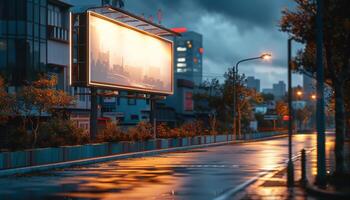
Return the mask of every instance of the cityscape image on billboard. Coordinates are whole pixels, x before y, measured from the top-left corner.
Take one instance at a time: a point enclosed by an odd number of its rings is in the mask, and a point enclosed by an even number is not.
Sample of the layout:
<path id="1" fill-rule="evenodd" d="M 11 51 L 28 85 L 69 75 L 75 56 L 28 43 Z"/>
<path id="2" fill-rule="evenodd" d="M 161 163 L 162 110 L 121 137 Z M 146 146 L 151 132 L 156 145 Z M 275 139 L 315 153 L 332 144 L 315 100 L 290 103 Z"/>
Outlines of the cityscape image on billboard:
<path id="1" fill-rule="evenodd" d="M 145 33 L 141 31 L 137 30 L 93 12 L 88 12 L 89 30 L 89 85 L 92 85 L 148 92 L 164 94 L 173 94 L 173 74 L 172 57 L 173 46 L 172 42 L 162 38 Z"/>

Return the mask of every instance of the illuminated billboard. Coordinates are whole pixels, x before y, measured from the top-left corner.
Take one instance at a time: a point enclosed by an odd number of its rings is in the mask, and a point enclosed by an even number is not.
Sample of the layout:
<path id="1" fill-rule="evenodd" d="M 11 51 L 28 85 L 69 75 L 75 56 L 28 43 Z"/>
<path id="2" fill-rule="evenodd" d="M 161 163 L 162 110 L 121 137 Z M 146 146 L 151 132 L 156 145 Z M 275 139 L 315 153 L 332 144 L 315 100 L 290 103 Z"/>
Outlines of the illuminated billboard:
<path id="1" fill-rule="evenodd" d="M 87 82 L 88 86 L 96 86 L 154 93 L 163 94 L 173 94 L 173 42 L 151 34 L 93 12 L 87 12 L 88 36 L 87 38 L 88 48 L 87 56 L 88 60 L 87 65 L 88 69 L 87 76 Z"/>

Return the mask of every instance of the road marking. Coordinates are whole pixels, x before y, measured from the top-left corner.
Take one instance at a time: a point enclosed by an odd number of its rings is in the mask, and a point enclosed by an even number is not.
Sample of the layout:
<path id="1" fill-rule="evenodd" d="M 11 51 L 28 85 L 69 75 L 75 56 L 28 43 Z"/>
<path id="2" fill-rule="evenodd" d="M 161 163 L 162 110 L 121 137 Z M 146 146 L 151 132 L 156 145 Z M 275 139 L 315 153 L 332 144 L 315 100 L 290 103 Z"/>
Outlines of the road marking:
<path id="1" fill-rule="evenodd" d="M 262 172 L 258 174 L 258 175 L 251 179 L 241 184 L 236 187 L 231 189 L 223 194 L 215 198 L 214 200 L 225 200 L 227 199 L 236 193 L 244 189 L 249 185 L 253 183 L 263 176 L 267 174 L 272 171 L 272 170 L 270 171 Z"/>
<path id="2" fill-rule="evenodd" d="M 213 199 L 216 200 L 224 200 L 228 199 L 238 192 L 243 190 L 248 186 L 252 184 L 258 180 L 260 178 L 266 175 L 271 172 L 280 170 L 277 170 L 283 166 L 280 164 L 274 167 L 273 166 L 273 170 L 269 170 L 264 172 L 261 172 L 256 176 L 233 188 L 225 192 L 219 196 Z M 293 162 L 299 158 L 300 156 L 301 158 L 301 154 L 300 152 L 298 153 L 292 157 Z M 306 148 L 306 153 L 309 153 L 316 149 L 315 148 L 315 147 L 307 149 Z M 284 164 L 288 163 L 288 158 L 284 163 Z"/>

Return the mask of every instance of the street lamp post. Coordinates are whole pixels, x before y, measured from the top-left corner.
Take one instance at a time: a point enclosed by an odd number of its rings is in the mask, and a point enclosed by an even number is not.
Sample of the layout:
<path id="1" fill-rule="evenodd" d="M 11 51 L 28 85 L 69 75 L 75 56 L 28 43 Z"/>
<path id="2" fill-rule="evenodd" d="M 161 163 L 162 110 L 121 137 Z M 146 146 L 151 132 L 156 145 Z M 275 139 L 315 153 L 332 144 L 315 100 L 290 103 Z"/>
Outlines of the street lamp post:
<path id="1" fill-rule="evenodd" d="M 236 121 L 235 123 L 236 118 L 235 115 L 236 117 L 237 99 L 236 82 L 238 78 L 238 68 L 240 63 L 253 60 L 262 59 L 266 60 L 270 58 L 271 56 L 271 54 L 267 53 L 265 53 L 258 57 L 255 57 L 239 60 L 233 68 L 233 91 L 234 89 L 233 98 L 233 134 L 236 135 Z"/>
<path id="2" fill-rule="evenodd" d="M 288 187 L 292 187 L 294 184 L 294 168 L 292 158 L 292 144 L 293 124 L 293 120 L 292 103 L 292 65 L 291 60 L 292 42 L 293 38 L 289 38 L 288 41 L 288 113 L 289 117 L 288 126 L 288 155 L 287 174 L 287 183 Z"/>

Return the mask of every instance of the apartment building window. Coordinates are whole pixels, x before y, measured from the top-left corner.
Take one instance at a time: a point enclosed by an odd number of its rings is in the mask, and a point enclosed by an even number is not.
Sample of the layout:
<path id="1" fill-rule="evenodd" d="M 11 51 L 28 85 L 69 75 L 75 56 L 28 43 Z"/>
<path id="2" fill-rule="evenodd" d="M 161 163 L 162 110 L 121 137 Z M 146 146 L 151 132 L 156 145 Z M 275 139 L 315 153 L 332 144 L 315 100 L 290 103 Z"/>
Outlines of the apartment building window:
<path id="1" fill-rule="evenodd" d="M 136 99 L 132 98 L 128 98 L 128 105 L 136 105 Z"/>
<path id="2" fill-rule="evenodd" d="M 79 97 L 79 101 L 85 101 L 86 98 L 84 92 L 85 94 L 85 89 L 83 88 L 79 88 L 79 94 L 80 92 Z"/>
<path id="3" fill-rule="evenodd" d="M 69 36 L 68 25 L 69 18 L 67 9 L 64 9 L 56 5 L 50 4 L 49 3 L 47 12 L 48 14 L 48 35 L 50 39 L 54 39 L 64 41 L 68 41 Z"/>
<path id="4" fill-rule="evenodd" d="M 133 115 L 135 114 L 131 115 L 130 114 L 130 119 L 133 120 L 139 120 L 139 115 Z"/>

